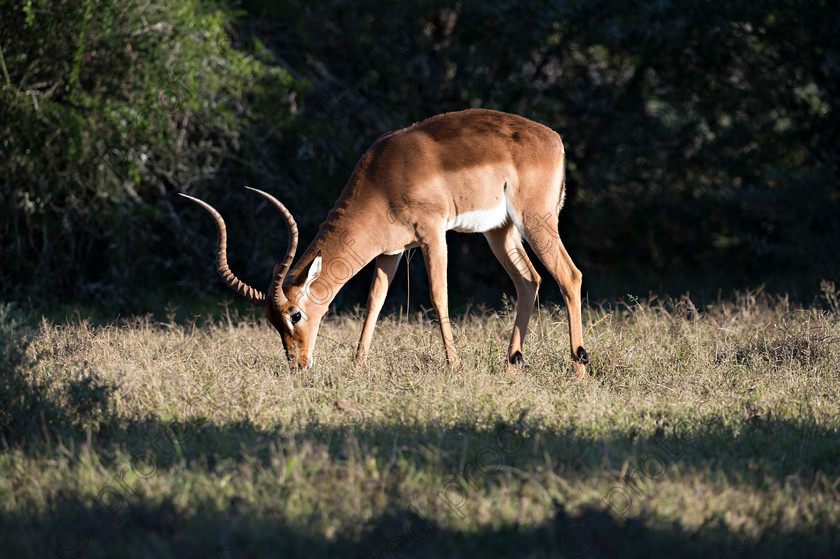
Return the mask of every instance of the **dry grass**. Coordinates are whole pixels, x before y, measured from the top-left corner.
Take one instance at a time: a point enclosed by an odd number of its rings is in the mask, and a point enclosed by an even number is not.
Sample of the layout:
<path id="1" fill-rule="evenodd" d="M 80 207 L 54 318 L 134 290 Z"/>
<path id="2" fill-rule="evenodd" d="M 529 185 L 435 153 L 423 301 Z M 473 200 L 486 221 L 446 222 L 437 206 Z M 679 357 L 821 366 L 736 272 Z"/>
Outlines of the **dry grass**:
<path id="1" fill-rule="evenodd" d="M 472 312 L 456 324 L 464 372 L 447 371 L 436 325 L 424 315 L 381 320 L 366 371 L 349 365 L 360 326 L 357 315 L 333 316 L 323 325 L 316 368 L 305 375 L 288 371 L 279 339 L 264 322 L 250 317 L 184 325 L 140 319 L 100 327 L 78 320 L 59 325 L 43 321 L 23 340 L 20 328 L 6 327 L 0 466 L 0 547 L 6 556 L 110 557 L 415 556 L 607 557 L 690 556 L 830 556 L 840 548 L 840 397 L 840 325 L 836 312 L 794 308 L 748 292 L 729 302 L 698 310 L 690 301 L 638 301 L 608 309 L 585 309 L 585 341 L 592 357 L 589 380 L 574 383 L 567 354 L 567 331 L 562 310 L 544 308 L 534 319 L 525 348 L 527 367 L 516 375 L 506 374 L 502 363 L 513 318 L 509 312 Z"/>

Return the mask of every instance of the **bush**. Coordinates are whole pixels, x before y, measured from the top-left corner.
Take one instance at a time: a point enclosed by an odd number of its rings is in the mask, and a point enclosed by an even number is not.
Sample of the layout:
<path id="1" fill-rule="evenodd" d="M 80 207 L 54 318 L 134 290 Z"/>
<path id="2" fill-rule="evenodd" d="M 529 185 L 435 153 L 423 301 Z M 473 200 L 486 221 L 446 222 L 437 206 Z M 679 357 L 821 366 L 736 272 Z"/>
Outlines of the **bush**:
<path id="1" fill-rule="evenodd" d="M 276 105 L 276 125 L 292 118 L 289 108 L 297 85 L 280 67 L 270 67 L 232 47 L 227 29 L 234 14 L 215 2 L 140 1 L 127 4 L 55 1 L 40 2 L 36 11 L 30 2 L 0 2 L 4 17 L 0 44 L 8 71 L 0 103 L 2 134 L 2 252 L 0 290 L 39 303 L 71 300 L 104 301 L 133 312 L 142 308 L 138 295 L 175 282 L 197 280 L 194 263 L 205 243 L 196 243 L 196 229 L 181 222 L 180 209 L 172 205 L 172 193 L 200 186 L 224 191 L 226 164 L 240 153 L 253 124 L 252 99 Z"/>
<path id="2" fill-rule="evenodd" d="M 231 225 L 231 266 L 248 282 L 263 286 L 273 258 L 286 241 L 275 215 L 254 217 L 258 202 L 240 189 L 244 183 L 279 194 L 298 218 L 303 243 L 310 240 L 362 153 L 378 135 L 441 112 L 479 106 L 518 113 L 552 126 L 563 136 L 568 155 L 567 207 L 561 218 L 561 235 L 591 288 L 643 285 L 674 293 L 709 285 L 710 291 L 766 282 L 770 289 L 793 290 L 803 301 L 817 293 L 820 279 L 840 280 L 834 253 L 840 245 L 838 170 L 840 76 L 838 14 L 826 1 L 814 2 L 804 11 L 788 0 L 753 3 L 569 2 L 522 5 L 502 1 L 389 3 L 339 0 L 319 2 L 245 0 L 237 7 L 211 1 L 138 0 L 132 3 L 1 0 L 0 48 L 5 62 L 0 93 L 0 290 L 38 306 L 78 300 L 129 313 L 162 307 L 165 301 L 224 290 L 212 272 L 212 226 L 204 215 L 174 197 L 175 191 L 195 191 L 218 207 Z M 458 267 L 451 275 L 453 293 L 496 293 L 510 283 L 505 275 L 483 273 L 493 257 L 481 237 L 452 236 Z M 364 278 L 350 285 L 348 301 L 358 301 L 367 285 Z M 413 267 L 415 287 L 424 285 L 422 264 Z"/>

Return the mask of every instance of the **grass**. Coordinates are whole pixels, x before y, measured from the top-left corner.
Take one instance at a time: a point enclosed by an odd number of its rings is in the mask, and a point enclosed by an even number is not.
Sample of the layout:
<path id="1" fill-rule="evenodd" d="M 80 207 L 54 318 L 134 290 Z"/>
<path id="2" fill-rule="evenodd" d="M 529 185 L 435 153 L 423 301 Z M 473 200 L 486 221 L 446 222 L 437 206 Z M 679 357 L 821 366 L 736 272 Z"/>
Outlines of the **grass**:
<path id="1" fill-rule="evenodd" d="M 840 347 L 840 317 L 828 291 L 822 308 L 801 308 L 750 292 L 700 310 L 686 297 L 679 301 L 635 300 L 609 308 L 585 308 L 585 342 L 592 358 L 587 381 L 572 381 L 563 310 L 543 307 L 533 319 L 525 349 L 527 368 L 512 376 L 502 367 L 512 320 L 511 312 L 472 311 L 455 325 L 464 371 L 455 374 L 446 368 L 436 325 L 427 315 L 385 317 L 379 324 L 367 370 L 355 370 L 350 363 L 360 324 L 358 313 L 330 316 L 323 327 L 315 369 L 303 375 L 288 371 L 279 339 L 262 318 L 235 315 L 224 320 L 165 321 L 137 318 L 99 327 L 80 319 L 23 327 L 11 306 L 0 307 L 3 365 L 0 391 L 0 548 L 7 557 L 373 557 L 735 557 L 834 556 L 840 548 Z"/>

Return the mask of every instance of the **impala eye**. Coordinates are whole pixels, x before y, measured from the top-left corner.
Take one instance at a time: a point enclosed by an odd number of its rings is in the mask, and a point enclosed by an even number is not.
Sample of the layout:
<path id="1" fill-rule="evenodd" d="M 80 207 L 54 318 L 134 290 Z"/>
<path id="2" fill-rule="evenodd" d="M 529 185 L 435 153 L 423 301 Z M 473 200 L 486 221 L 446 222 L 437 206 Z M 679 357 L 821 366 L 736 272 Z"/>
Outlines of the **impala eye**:
<path id="1" fill-rule="evenodd" d="M 292 324 L 296 324 L 301 320 L 302 316 L 300 311 L 297 311 L 290 316 Z"/>

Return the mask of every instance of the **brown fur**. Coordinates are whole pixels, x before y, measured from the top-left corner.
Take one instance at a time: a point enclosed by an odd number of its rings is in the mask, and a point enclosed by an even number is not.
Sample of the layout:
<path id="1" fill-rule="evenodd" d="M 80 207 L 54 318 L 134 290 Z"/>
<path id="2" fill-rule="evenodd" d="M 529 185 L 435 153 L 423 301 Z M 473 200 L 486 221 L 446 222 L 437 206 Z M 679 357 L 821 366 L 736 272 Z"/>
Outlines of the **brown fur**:
<path id="1" fill-rule="evenodd" d="M 281 308 L 266 308 L 266 314 L 280 334 L 292 365 L 305 368 L 312 364 L 312 348 L 322 318 L 339 289 L 368 262 L 376 261 L 364 326 L 357 351 L 357 362 L 363 362 L 372 337 L 374 326 L 400 258 L 398 251 L 420 246 L 429 272 L 432 299 L 439 321 L 448 360 L 455 366 L 457 360 L 448 313 L 446 276 L 447 258 L 445 231 L 457 216 L 498 209 L 507 199 L 506 208 L 514 209 L 496 229 L 483 231 L 493 251 L 515 283 L 517 294 L 516 319 L 507 358 L 511 364 L 522 364 L 521 347 L 541 279 L 523 251 L 522 235 L 561 287 L 569 313 L 571 355 L 578 377 L 584 373 L 580 308 L 581 275 L 560 243 L 557 226 L 565 188 L 565 154 L 560 136 L 547 127 L 519 116 L 488 110 L 476 109 L 439 115 L 379 138 L 360 160 L 317 235 L 287 276 L 283 289 L 288 300 Z M 297 311 L 305 318 L 290 330 L 288 320 Z"/>

